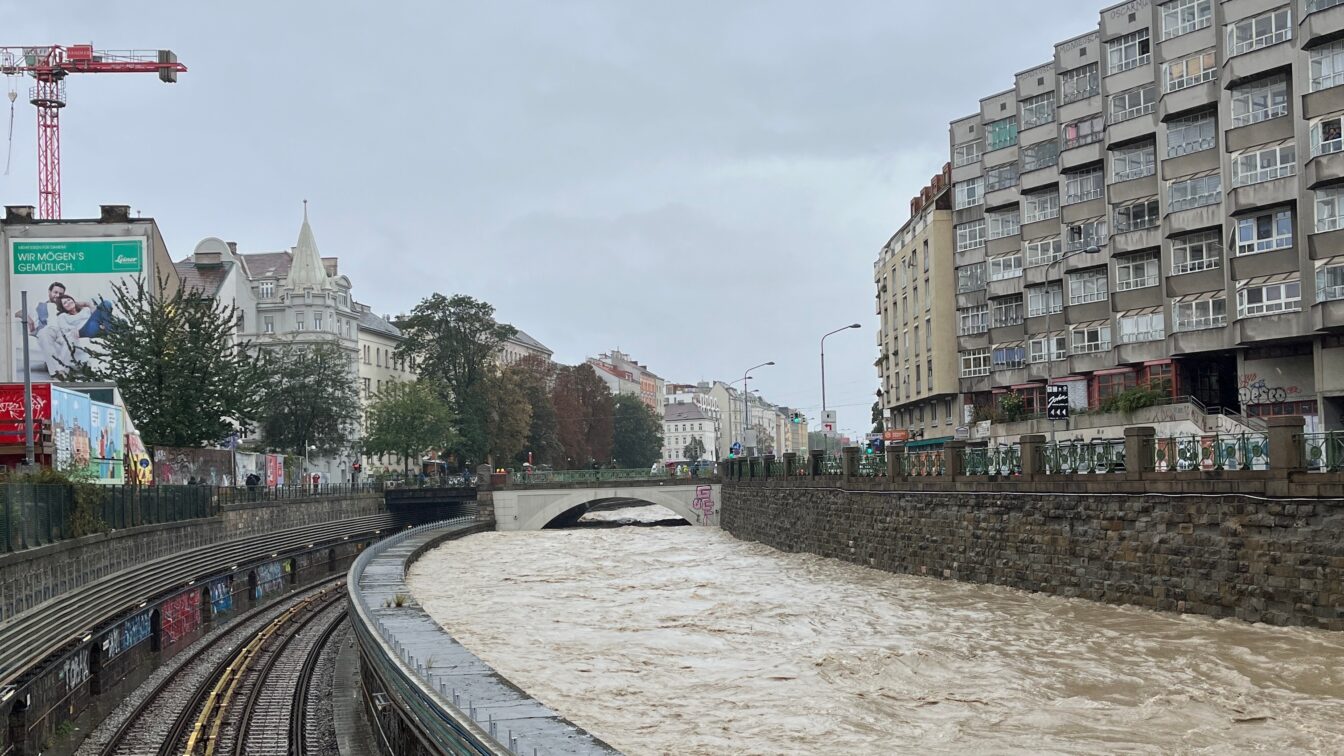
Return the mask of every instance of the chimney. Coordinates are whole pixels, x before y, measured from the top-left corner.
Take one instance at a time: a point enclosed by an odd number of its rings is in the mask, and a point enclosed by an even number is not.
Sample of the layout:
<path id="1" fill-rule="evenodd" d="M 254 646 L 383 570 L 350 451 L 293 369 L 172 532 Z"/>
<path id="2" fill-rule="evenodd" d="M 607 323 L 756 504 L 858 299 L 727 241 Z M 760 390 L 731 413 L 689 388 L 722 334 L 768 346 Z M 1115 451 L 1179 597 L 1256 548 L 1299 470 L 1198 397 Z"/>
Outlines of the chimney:
<path id="1" fill-rule="evenodd" d="M 226 242 L 230 252 L 233 256 L 237 256 L 237 243 L 233 241 L 228 241 L 230 242 Z"/>
<path id="2" fill-rule="evenodd" d="M 100 205 L 100 223 L 126 223 L 130 221 L 129 214 L 130 209 L 128 205 Z"/>
<path id="3" fill-rule="evenodd" d="M 35 208 L 30 205 L 16 205 L 12 206 L 5 206 L 5 215 L 4 222 L 7 224 L 20 224 L 29 222 L 33 220 Z"/>

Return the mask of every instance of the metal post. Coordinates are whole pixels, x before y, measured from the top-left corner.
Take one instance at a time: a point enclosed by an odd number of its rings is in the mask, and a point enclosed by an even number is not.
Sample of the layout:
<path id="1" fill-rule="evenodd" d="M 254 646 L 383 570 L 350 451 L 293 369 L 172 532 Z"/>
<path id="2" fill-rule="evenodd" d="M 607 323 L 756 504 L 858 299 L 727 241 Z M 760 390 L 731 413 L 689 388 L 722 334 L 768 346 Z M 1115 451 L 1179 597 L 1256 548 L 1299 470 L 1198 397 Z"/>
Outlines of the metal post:
<path id="1" fill-rule="evenodd" d="M 24 381 L 25 464 L 30 468 L 35 464 L 34 443 L 34 427 L 32 415 L 32 391 L 28 320 L 28 293 L 25 289 L 21 293 L 23 349 Z"/>

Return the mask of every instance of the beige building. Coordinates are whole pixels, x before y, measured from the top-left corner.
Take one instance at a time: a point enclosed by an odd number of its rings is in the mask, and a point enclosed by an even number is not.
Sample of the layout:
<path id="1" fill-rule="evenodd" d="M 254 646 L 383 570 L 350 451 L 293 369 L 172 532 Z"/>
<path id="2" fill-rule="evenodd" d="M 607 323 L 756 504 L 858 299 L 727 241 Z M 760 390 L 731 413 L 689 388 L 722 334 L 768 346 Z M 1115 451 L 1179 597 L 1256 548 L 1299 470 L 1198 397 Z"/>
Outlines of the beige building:
<path id="1" fill-rule="evenodd" d="M 370 405 L 393 381 L 415 381 L 414 361 L 395 357 L 395 350 L 403 340 L 400 331 L 385 318 L 375 313 L 366 305 L 355 301 L 354 308 L 357 319 L 358 373 L 360 394 L 363 411 L 363 427 L 367 427 L 367 412 Z M 401 471 L 405 467 L 401 458 L 395 455 L 386 455 L 379 458 L 363 457 L 362 462 L 365 475 L 382 471 Z M 419 467 L 417 462 L 411 466 L 411 471 L 417 471 Z"/>
<path id="2" fill-rule="evenodd" d="M 911 219 L 887 241 L 874 265 L 874 281 L 877 291 L 876 308 L 880 321 L 878 337 L 879 356 L 876 363 L 880 380 L 880 401 L 887 427 L 908 429 L 912 440 L 931 440 L 955 436 L 955 428 L 966 423 L 961 415 L 956 347 L 958 314 L 953 293 L 956 286 L 956 264 L 953 246 L 950 165 L 911 201 Z"/>
<path id="3" fill-rule="evenodd" d="M 552 361 L 553 351 L 521 329 L 516 329 L 515 335 L 504 342 L 496 356 L 498 364 L 502 367 L 510 366 L 528 357 L 537 357 L 547 362 Z"/>

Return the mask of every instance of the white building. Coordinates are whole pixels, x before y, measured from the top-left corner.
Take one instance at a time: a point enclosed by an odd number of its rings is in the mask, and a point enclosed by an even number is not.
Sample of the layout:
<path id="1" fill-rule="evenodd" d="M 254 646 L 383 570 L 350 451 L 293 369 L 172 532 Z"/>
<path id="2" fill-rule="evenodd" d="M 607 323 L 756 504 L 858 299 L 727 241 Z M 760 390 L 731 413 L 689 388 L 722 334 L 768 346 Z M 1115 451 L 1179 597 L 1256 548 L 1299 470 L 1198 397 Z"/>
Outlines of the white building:
<path id="1" fill-rule="evenodd" d="M 551 362 L 553 357 L 553 351 L 539 341 L 520 329 L 516 329 L 515 335 L 506 340 L 497 354 L 497 362 L 502 367 L 510 366 L 528 357 L 537 357 L 547 362 Z"/>
<path id="2" fill-rule="evenodd" d="M 664 463 L 687 462 L 697 461 L 686 458 L 685 450 L 694 438 L 699 438 L 705 450 L 700 459 L 713 460 L 717 442 L 716 434 L 717 422 L 707 414 L 701 406 L 693 403 L 672 403 L 664 406 L 663 436 L 664 442 L 663 457 Z"/>

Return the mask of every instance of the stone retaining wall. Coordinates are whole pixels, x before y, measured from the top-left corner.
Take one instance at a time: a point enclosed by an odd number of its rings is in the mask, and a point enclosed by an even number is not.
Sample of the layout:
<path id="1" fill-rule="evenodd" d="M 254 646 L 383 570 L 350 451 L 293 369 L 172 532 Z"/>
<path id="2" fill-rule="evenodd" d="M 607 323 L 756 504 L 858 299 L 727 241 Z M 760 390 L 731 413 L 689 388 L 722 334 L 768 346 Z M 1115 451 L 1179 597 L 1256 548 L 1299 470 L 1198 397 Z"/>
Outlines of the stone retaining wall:
<path id="1" fill-rule="evenodd" d="M 1023 493 L 913 492 L 878 489 L 848 490 L 831 483 L 802 480 L 723 484 L 722 527 L 736 537 L 760 542 L 785 551 L 806 552 L 894 572 L 993 584 L 1099 601 L 1285 625 L 1304 625 L 1344 631 L 1344 500 L 1266 499 L 1244 496 Z"/>

